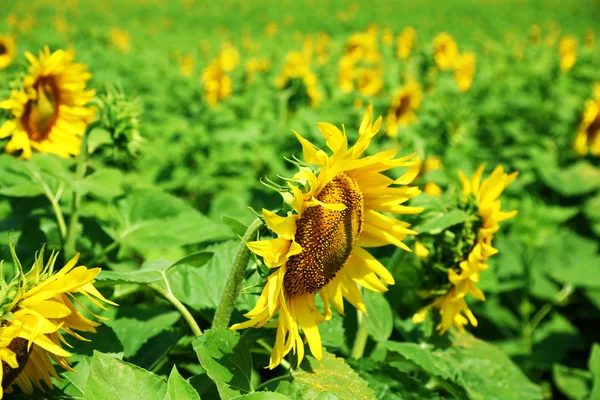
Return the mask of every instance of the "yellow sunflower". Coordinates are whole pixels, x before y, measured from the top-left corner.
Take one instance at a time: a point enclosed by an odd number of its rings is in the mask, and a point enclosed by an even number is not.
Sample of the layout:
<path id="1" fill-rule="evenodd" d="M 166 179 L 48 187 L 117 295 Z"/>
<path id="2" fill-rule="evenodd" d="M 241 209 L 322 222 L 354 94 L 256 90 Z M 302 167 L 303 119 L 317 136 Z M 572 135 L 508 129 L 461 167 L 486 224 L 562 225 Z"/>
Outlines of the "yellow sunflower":
<path id="1" fill-rule="evenodd" d="M 399 36 L 397 42 L 397 55 L 400 59 L 405 60 L 409 58 L 415 43 L 417 36 L 416 30 L 412 27 L 406 27 Z"/>
<path id="2" fill-rule="evenodd" d="M 469 294 L 481 301 L 485 301 L 484 293 L 476 285 L 480 278 L 480 273 L 488 269 L 487 259 L 499 251 L 491 246 L 494 235 L 499 229 L 499 223 L 513 217 L 517 214 L 516 210 L 508 212 L 501 211 L 501 204 L 499 197 L 506 187 L 516 179 L 518 173 L 507 174 L 501 166 L 497 167 L 487 179 L 481 180 L 485 165 L 481 165 L 469 180 L 461 171 L 459 175 L 463 189 L 463 205 L 471 204 L 476 207 L 479 220 L 479 227 L 474 244 L 469 253 L 458 265 L 448 267 L 448 279 L 452 286 L 447 292 L 413 316 L 413 322 L 422 322 L 428 312 L 432 307 L 440 310 L 441 320 L 437 329 L 444 333 L 453 326 L 462 331 L 468 322 L 477 327 L 477 321 L 464 299 Z"/>
<path id="3" fill-rule="evenodd" d="M 79 254 L 70 260 L 60 271 L 54 273 L 54 266 L 58 254 L 51 255 L 48 264 L 43 265 L 43 251 L 37 256 L 34 265 L 28 273 L 24 274 L 19 266 L 19 272 L 14 280 L 8 284 L 4 283 L 1 300 L 0 349 L 0 361 L 2 361 L 0 399 L 5 390 L 12 390 L 11 386 L 16 385 L 25 393 L 33 393 L 33 385 L 44 391 L 43 381 L 48 389 L 53 387 L 51 376 L 60 380 L 52 361 L 63 368 L 72 371 L 69 361 L 70 353 L 63 348 L 65 333 L 79 340 L 89 341 L 77 332 L 96 332 L 95 328 L 99 323 L 87 318 L 81 310 L 99 319 L 104 319 L 93 313 L 81 303 L 76 295 L 83 296 L 100 308 L 105 309 L 103 303 L 117 305 L 102 296 L 92 285 L 101 268 L 88 269 L 84 266 L 77 266 Z"/>
<path id="4" fill-rule="evenodd" d="M 409 125 L 417 120 L 417 117 L 415 111 L 419 108 L 423 98 L 423 94 L 421 85 L 415 82 L 409 82 L 396 91 L 386 117 L 386 134 L 391 137 L 397 137 L 398 127 L 404 127 Z"/>
<path id="5" fill-rule="evenodd" d="M 559 43 L 560 70 L 564 71 L 568 71 L 575 65 L 577 57 L 577 39 L 573 36 L 568 36 L 561 39 Z"/>
<path id="6" fill-rule="evenodd" d="M 458 56 L 455 65 L 454 74 L 455 80 L 460 91 L 465 93 L 471 87 L 475 71 L 476 57 L 474 53 L 470 52 L 466 52 Z"/>
<path id="7" fill-rule="evenodd" d="M 436 63 L 440 70 L 449 70 L 453 68 L 458 56 L 458 46 L 454 38 L 450 34 L 443 32 L 435 36 L 433 45 L 434 47 L 434 58 Z"/>
<path id="8" fill-rule="evenodd" d="M 214 107 L 218 102 L 227 98 L 232 94 L 232 80 L 227 74 L 219 59 L 215 60 L 202 71 L 201 79 L 204 87 L 205 100 L 210 107 Z"/>
<path id="9" fill-rule="evenodd" d="M 251 251 L 262 257 L 266 266 L 277 270 L 271 274 L 255 307 L 246 314 L 248 321 L 233 325 L 232 329 L 263 326 L 278 314 L 278 328 L 269 368 L 275 368 L 292 349 L 297 355 L 299 364 L 304 354 L 304 345 L 300 330 L 305 336 L 313 356 L 321 359 L 322 347 L 318 324 L 331 317 L 331 304 L 342 314 L 344 297 L 361 312 L 366 313 L 359 285 L 383 293 L 395 280 L 382 264 L 366 251 L 364 247 L 377 247 L 389 244 L 411 251 L 402 241 L 409 235 L 415 234 L 406 223 L 394 218 L 388 214 L 415 214 L 421 212 L 421 208 L 407 206 L 402 204 L 421 193 L 418 188 L 407 186 L 418 173 L 419 162 L 415 155 L 394 159 L 397 150 L 386 151 L 370 156 L 362 157 L 370 142 L 381 126 L 381 117 L 373 123 L 372 107 L 368 107 L 359 129 L 359 140 L 349 149 L 346 134 L 329 123 L 319 123 L 318 127 L 333 155 L 329 156 L 296 133 L 302 146 L 305 162 L 318 167 L 318 173 L 303 167 L 291 181 L 303 185 L 303 189 L 291 183 L 284 197 L 293 210 L 284 217 L 263 209 L 263 216 L 268 227 L 278 236 L 274 239 L 251 242 L 247 244 Z M 399 166 L 410 168 L 397 179 L 388 178 L 383 172 Z M 320 313 L 315 304 L 317 292 L 324 303 L 324 314 Z"/>
<path id="10" fill-rule="evenodd" d="M 0 129 L 0 138 L 12 137 L 4 149 L 9 153 L 22 151 L 21 157 L 27 159 L 31 157 L 32 149 L 42 153 L 52 153 L 66 158 L 79 154 L 81 137 L 85 133 L 88 123 L 94 118 L 95 110 L 86 106 L 95 94 L 95 90 L 86 90 L 86 82 L 92 77 L 84 64 L 73 62 L 76 53 L 72 50 L 58 50 L 53 53 L 46 47 L 37 58 L 30 53 L 25 53 L 31 65 L 23 82 L 23 91 L 13 90 L 10 99 L 0 102 L 0 108 L 11 110 L 15 118 L 7 121 Z"/>
<path id="11" fill-rule="evenodd" d="M 303 85 L 309 100 L 310 106 L 314 108 L 318 107 L 322 98 L 322 94 L 318 87 L 318 80 L 316 75 L 311 69 L 310 60 L 305 53 L 298 51 L 290 51 L 287 55 L 284 67 L 280 74 L 276 77 L 276 86 L 279 88 L 284 88 L 291 84 L 293 80 L 301 81 Z"/>
<path id="12" fill-rule="evenodd" d="M 574 145 L 574 149 L 579 155 L 584 156 L 589 152 L 594 156 L 600 156 L 600 83 L 595 83 L 594 88 L 594 98 L 589 100 L 585 104 L 585 108 L 581 123 L 580 123 Z"/>
<path id="13" fill-rule="evenodd" d="M 122 30 L 117 27 L 111 27 L 109 34 L 112 45 L 120 52 L 125 54 L 130 52 L 131 48 L 131 36 L 128 31 Z"/>
<path id="14" fill-rule="evenodd" d="M 0 70 L 4 69 L 11 65 L 14 60 L 16 56 L 16 42 L 13 36 L 9 35 L 0 35 Z"/>

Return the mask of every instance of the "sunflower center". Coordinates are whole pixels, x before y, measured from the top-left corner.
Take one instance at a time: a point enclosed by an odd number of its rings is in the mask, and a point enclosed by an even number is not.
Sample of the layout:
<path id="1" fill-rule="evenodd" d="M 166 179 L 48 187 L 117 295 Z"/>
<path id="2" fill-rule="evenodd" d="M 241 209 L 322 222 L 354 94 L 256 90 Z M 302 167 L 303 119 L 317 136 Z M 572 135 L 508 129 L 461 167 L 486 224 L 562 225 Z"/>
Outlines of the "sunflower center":
<path id="1" fill-rule="evenodd" d="M 22 338 L 14 338 L 8 346 L 8 349 L 15 353 L 18 364 L 18 367 L 13 369 L 6 362 L 2 361 L 2 369 L 3 373 L 2 384 L 2 388 L 5 389 L 11 385 L 25 367 L 29 358 L 29 353 L 27 349 L 28 341 Z"/>
<path id="2" fill-rule="evenodd" d="M 600 113 L 598 113 L 598 114 L 593 122 L 588 126 L 587 131 L 588 136 L 590 142 L 593 142 L 600 133 Z"/>
<path id="3" fill-rule="evenodd" d="M 357 182 L 345 173 L 341 173 L 325 186 L 316 197 L 320 201 L 327 204 L 344 204 L 347 208 L 341 211 L 331 210 L 321 206 L 316 206 L 308 208 L 296 223 L 295 241 L 302 246 L 302 253 L 291 257 L 286 264 L 287 269 L 284 278 L 284 287 L 288 295 L 293 297 L 317 292 L 328 283 L 343 266 L 351 255 L 355 243 L 362 231 L 363 225 L 364 199 Z"/>
<path id="4" fill-rule="evenodd" d="M 34 141 L 40 142 L 46 139 L 57 119 L 60 99 L 60 95 L 58 87 L 54 79 L 46 77 L 42 77 L 35 83 L 34 88 L 37 94 L 37 98 L 29 101 L 26 103 L 24 112 L 21 118 L 21 122 L 27 132 L 30 139 Z"/>
<path id="5" fill-rule="evenodd" d="M 406 94 L 402 96 L 401 96 L 399 104 L 397 108 L 396 109 L 396 116 L 397 120 L 398 120 L 408 112 L 410 108 L 410 95 Z"/>
<path id="6" fill-rule="evenodd" d="M 8 53 L 8 50 L 6 46 L 2 43 L 0 43 L 0 55 L 4 55 L 4 54 Z"/>

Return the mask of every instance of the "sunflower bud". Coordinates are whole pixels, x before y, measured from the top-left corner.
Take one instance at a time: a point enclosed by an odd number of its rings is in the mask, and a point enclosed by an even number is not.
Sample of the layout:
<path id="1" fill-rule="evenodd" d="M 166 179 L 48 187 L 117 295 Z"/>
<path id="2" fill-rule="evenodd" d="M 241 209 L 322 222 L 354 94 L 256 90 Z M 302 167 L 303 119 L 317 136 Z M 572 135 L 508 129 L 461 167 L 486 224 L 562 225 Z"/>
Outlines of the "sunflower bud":
<path id="1" fill-rule="evenodd" d="M 98 108 L 98 115 L 97 127 L 90 132 L 89 147 L 89 151 L 93 152 L 97 149 L 105 145 L 110 145 L 114 146 L 110 150 L 110 156 L 114 157 L 114 149 L 121 150 L 125 150 L 127 155 L 136 157 L 138 155 L 142 144 L 145 140 L 140 133 L 140 118 L 142 111 L 141 105 L 138 98 L 128 98 L 122 88 L 118 88 L 107 83 L 106 89 L 104 94 L 98 96 L 95 101 Z"/>

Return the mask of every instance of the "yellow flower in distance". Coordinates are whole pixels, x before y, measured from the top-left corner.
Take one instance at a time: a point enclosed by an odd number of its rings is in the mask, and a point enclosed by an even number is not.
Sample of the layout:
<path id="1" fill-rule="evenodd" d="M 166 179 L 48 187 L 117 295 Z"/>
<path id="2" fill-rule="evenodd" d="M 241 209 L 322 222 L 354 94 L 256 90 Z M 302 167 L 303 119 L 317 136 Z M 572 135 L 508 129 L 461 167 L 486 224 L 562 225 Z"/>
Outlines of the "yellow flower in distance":
<path id="1" fill-rule="evenodd" d="M 110 30 L 110 40 L 112 44 L 119 52 L 124 53 L 129 53 L 131 49 L 131 36 L 129 32 L 122 30 L 117 27 L 112 27 Z"/>
<path id="2" fill-rule="evenodd" d="M 465 298 L 468 293 L 480 301 L 485 301 L 485 297 L 482 291 L 476 285 L 480 279 L 480 273 L 488 269 L 487 259 L 499 251 L 491 246 L 494 235 L 499 229 L 499 223 L 515 216 L 518 211 L 502 212 L 499 197 L 506 187 L 516 179 L 518 173 L 507 174 L 501 166 L 496 167 L 490 176 L 482 181 L 482 177 L 485 165 L 481 165 L 469 180 L 460 170 L 459 175 L 462 185 L 465 205 L 471 202 L 476 206 L 479 226 L 474 244 L 469 253 L 457 266 L 451 266 L 448 270 L 448 279 L 452 286 L 447 292 L 413 316 L 413 322 L 422 322 L 431 307 L 439 309 L 442 319 L 436 328 L 444 333 L 453 326 L 462 331 L 467 323 L 477 327 L 477 320 L 466 303 Z"/>
<path id="3" fill-rule="evenodd" d="M 459 55 L 458 46 L 454 38 L 450 34 L 443 32 L 435 36 L 433 45 L 434 47 L 434 58 L 436 63 L 440 70 L 449 70 L 453 68 Z"/>
<path id="4" fill-rule="evenodd" d="M 226 42 L 223 46 L 220 56 L 220 61 L 222 68 L 226 71 L 232 71 L 238 65 L 240 57 L 237 50 L 230 42 Z"/>
<path id="5" fill-rule="evenodd" d="M 423 94 L 421 85 L 415 82 L 409 82 L 396 91 L 386 117 L 386 134 L 391 137 L 397 137 L 398 127 L 404 127 L 409 125 L 417 120 L 417 117 L 415 111 L 419 108 L 423 98 Z"/>
<path id="6" fill-rule="evenodd" d="M 270 70 L 270 63 L 269 58 L 263 57 L 261 58 L 255 58 L 249 59 L 246 63 L 245 67 L 246 75 L 246 81 L 248 82 L 252 81 L 256 73 L 261 72 L 266 72 Z"/>
<path id="7" fill-rule="evenodd" d="M 568 36 L 561 39 L 559 43 L 560 69 L 563 71 L 568 71 L 575 65 L 577 57 L 577 39 L 573 36 Z"/>
<path id="8" fill-rule="evenodd" d="M 34 385 L 44 391 L 43 382 L 47 388 L 54 388 L 50 377 L 59 378 L 52 361 L 66 370 L 72 371 L 69 360 L 71 354 L 63 348 L 65 334 L 79 340 L 89 341 L 77 332 L 94 332 L 99 323 L 87 318 L 83 312 L 89 314 L 98 319 L 104 319 L 93 313 L 76 298 L 81 295 L 100 308 L 105 309 L 104 303 L 117 305 L 102 296 L 93 285 L 101 268 L 88 269 L 84 266 L 77 266 L 79 255 L 74 256 L 58 273 L 53 270 L 58 253 L 51 254 L 48 264 L 43 265 L 43 251 L 37 256 L 34 265 L 28 273 L 23 274 L 19 263 L 19 272 L 16 278 L 8 284 L 4 283 L 0 292 L 2 311 L 0 330 L 0 359 L 3 365 L 0 375 L 2 386 L 0 398 L 5 390 L 16 384 L 25 393 L 32 393 Z"/>
<path id="9" fill-rule="evenodd" d="M 415 234 L 408 224 L 385 214 L 417 214 L 423 209 L 402 204 L 419 194 L 418 188 L 408 186 L 418 173 L 419 163 L 414 154 L 394 160 L 397 150 L 386 151 L 370 156 L 362 157 L 381 124 L 381 117 L 373 123 L 372 107 L 368 107 L 359 129 L 359 140 L 349 149 L 346 134 L 329 123 L 319 123 L 318 127 L 332 153 L 331 157 L 296 133 L 303 149 L 304 161 L 318 167 L 318 173 L 303 167 L 294 177 L 284 197 L 293 210 L 284 217 L 263 209 L 265 221 L 270 230 L 276 233 L 278 238 L 247 243 L 250 250 L 262 257 L 266 266 L 276 270 L 271 274 L 255 307 L 246 314 L 248 321 L 233 325 L 232 329 L 262 327 L 278 313 L 278 328 L 269 368 L 275 368 L 292 349 L 297 355 L 299 364 L 304 356 L 304 343 L 300 333 L 302 331 L 315 358 L 321 359 L 322 347 L 318 324 L 330 318 L 332 304 L 340 313 L 344 312 L 343 298 L 365 314 L 366 312 L 359 285 L 378 292 L 385 292 L 394 279 L 384 266 L 364 248 L 390 244 L 411 251 L 402 241 L 409 235 Z M 382 173 L 395 167 L 408 167 L 407 171 L 397 179 L 390 178 Z M 317 292 L 324 303 L 324 316 L 315 306 Z"/>
<path id="10" fill-rule="evenodd" d="M 16 56 L 16 42 L 13 36 L 7 35 L 0 35 L 0 70 L 4 69 L 11 65 L 14 60 Z"/>
<path id="11" fill-rule="evenodd" d="M 412 27 L 406 27 L 399 36 L 397 42 L 397 55 L 400 59 L 405 60 L 409 58 L 417 38 L 417 34 L 416 30 Z"/>
<path id="12" fill-rule="evenodd" d="M 596 38 L 595 31 L 590 28 L 585 31 L 584 38 L 584 43 L 587 48 L 591 50 L 594 49 L 595 45 Z"/>
<path id="13" fill-rule="evenodd" d="M 600 83 L 596 82 L 594 86 L 594 98 L 589 100 L 585 103 L 585 107 L 583 116 L 579 126 L 574 145 L 574 149 L 579 155 L 584 156 L 589 152 L 596 157 L 600 156 Z"/>
<path id="14" fill-rule="evenodd" d="M 474 53 L 470 52 L 467 52 L 462 54 L 457 58 L 454 71 L 454 77 L 458 87 L 461 92 L 466 92 L 471 87 L 475 71 L 476 57 Z"/>
<path id="15" fill-rule="evenodd" d="M 13 90 L 10 99 L 0 102 L 0 108 L 11 110 L 14 119 L 6 121 L 0 129 L 0 138 L 12 137 L 4 149 L 9 153 L 22 151 L 21 157 L 29 160 L 33 149 L 42 153 L 52 153 L 66 158 L 79 154 L 81 136 L 85 133 L 88 123 L 94 118 L 95 110 L 86 106 L 95 94 L 95 90 L 85 90 L 86 83 L 92 76 L 87 70 L 87 66 L 81 63 L 74 63 L 75 52 L 71 50 L 58 50 L 53 53 L 46 47 L 37 58 L 30 53 L 25 53 L 31 65 L 23 82 L 24 91 Z"/>
<path id="16" fill-rule="evenodd" d="M 316 74 L 311 70 L 310 61 L 306 53 L 298 51 L 290 51 L 286 57 L 286 62 L 282 71 L 276 79 L 276 86 L 279 88 L 284 88 L 288 86 L 292 80 L 301 80 L 306 91 L 306 95 L 309 97 L 310 106 L 314 108 L 319 106 L 322 94 L 318 87 L 318 80 Z"/>
<path id="17" fill-rule="evenodd" d="M 278 30 L 278 24 L 275 22 L 271 22 L 266 25 L 265 32 L 269 37 L 273 37 L 277 34 Z"/>
<path id="18" fill-rule="evenodd" d="M 384 85 L 383 79 L 382 77 L 383 73 L 382 69 L 378 68 L 368 68 L 362 67 L 358 68 L 354 71 L 355 77 L 355 85 L 358 92 L 364 96 L 374 96 L 380 93 Z"/>
<path id="19" fill-rule="evenodd" d="M 201 77 L 204 87 L 204 91 L 206 103 L 211 107 L 217 104 L 218 102 L 227 98 L 231 95 L 232 89 L 232 80 L 227 74 L 219 60 L 215 60 L 203 70 Z"/>

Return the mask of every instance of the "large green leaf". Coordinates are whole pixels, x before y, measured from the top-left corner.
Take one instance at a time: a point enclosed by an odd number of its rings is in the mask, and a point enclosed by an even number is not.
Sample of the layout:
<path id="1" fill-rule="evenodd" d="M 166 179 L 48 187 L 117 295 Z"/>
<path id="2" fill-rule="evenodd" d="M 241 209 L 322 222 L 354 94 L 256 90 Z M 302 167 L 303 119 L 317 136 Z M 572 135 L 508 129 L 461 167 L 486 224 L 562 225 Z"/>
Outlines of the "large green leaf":
<path id="1" fill-rule="evenodd" d="M 229 399 L 254 391 L 251 384 L 252 358 L 249 350 L 239 333 L 225 328 L 207 330 L 192 343 L 202 366 L 208 375 L 216 384 L 222 399 Z"/>
<path id="2" fill-rule="evenodd" d="M 600 188 L 600 171 L 584 159 L 566 167 L 559 167 L 548 157 L 539 157 L 538 162 L 537 169 L 543 181 L 547 186 L 560 193 L 566 196 L 580 196 L 594 191 Z"/>
<path id="3" fill-rule="evenodd" d="M 569 368 L 559 364 L 555 364 L 552 370 L 553 380 L 558 388 L 568 399 L 574 400 L 587 399 L 590 389 L 589 385 L 591 376 L 589 371 L 573 368 Z"/>
<path id="4" fill-rule="evenodd" d="M 377 399 L 386 400 L 410 400 L 433 399 L 438 399 L 439 397 L 436 393 L 431 390 L 426 388 L 424 384 L 411 376 L 410 373 L 400 371 L 387 363 L 366 358 L 357 360 L 351 359 L 347 361 L 353 368 L 364 380 L 368 382 L 369 386 L 375 393 Z"/>
<path id="5" fill-rule="evenodd" d="M 174 366 L 170 373 L 167 385 L 167 396 L 165 400 L 200 400 L 200 396 L 189 382 L 188 382 L 181 376 L 177 370 L 176 366 Z"/>
<path id="6" fill-rule="evenodd" d="M 594 342 L 591 352 L 588 363 L 588 367 L 592 374 L 593 378 L 593 384 L 590 399 L 600 399 L 600 345 Z"/>
<path id="7" fill-rule="evenodd" d="M 363 325 L 372 338 L 377 341 L 385 341 L 391 336 L 393 329 L 393 312 L 388 302 L 383 294 L 370 291 L 365 291 L 364 296 L 364 300 L 368 313 L 369 314 L 363 317 Z"/>
<path id="8" fill-rule="evenodd" d="M 276 379 L 263 384 L 268 389 L 285 395 L 294 400 L 307 399 L 337 399 L 341 400 L 370 399 L 376 399 L 375 394 L 366 381 L 360 378 L 358 374 L 340 358 L 325 352 L 321 361 L 310 356 L 306 357 L 299 369 L 291 371 L 289 376 Z"/>
<path id="9" fill-rule="evenodd" d="M 84 400 L 105 400 L 109 399 L 128 400 L 133 400 L 137 399 L 144 400 L 164 400 L 167 394 L 167 383 L 161 378 L 153 373 L 136 366 L 117 359 L 111 356 L 95 351 L 90 369 L 90 373 L 86 382 Z"/>
<path id="10" fill-rule="evenodd" d="M 106 232 L 119 242 L 141 251 L 163 247 L 173 247 L 209 241 L 221 240 L 232 236 L 231 232 L 225 227 L 217 224 L 178 198 L 166 193 L 155 190 L 140 190 L 130 194 L 125 198 L 119 201 L 117 209 L 121 217 L 117 227 L 105 226 Z"/>
<path id="11" fill-rule="evenodd" d="M 468 216 L 466 213 L 460 210 L 453 210 L 445 214 L 437 215 L 427 220 L 416 228 L 417 232 L 421 234 L 425 233 L 435 235 L 450 227 L 464 222 L 467 220 Z"/>
<path id="12" fill-rule="evenodd" d="M 452 336 L 452 346 L 443 349 L 411 343 L 402 343 L 389 341 L 385 343 L 389 350 L 399 354 L 416 365 L 429 375 L 450 381 L 464 388 L 470 399 L 477 400 L 513 399 L 517 398 L 522 400 L 542 398 L 542 393 L 539 387 L 530 382 L 517 366 L 500 350 L 492 345 L 477 339 L 468 334 L 464 334 Z"/>

